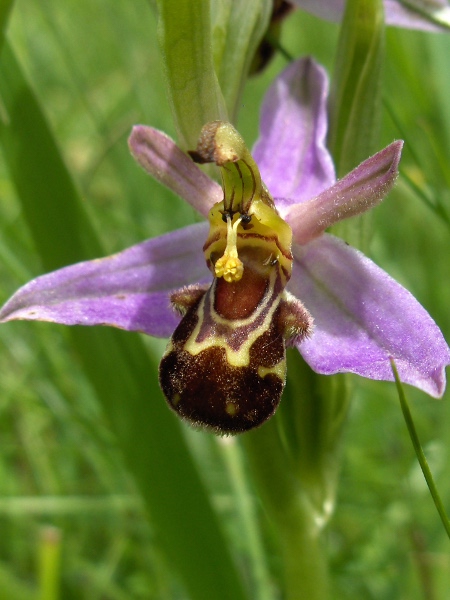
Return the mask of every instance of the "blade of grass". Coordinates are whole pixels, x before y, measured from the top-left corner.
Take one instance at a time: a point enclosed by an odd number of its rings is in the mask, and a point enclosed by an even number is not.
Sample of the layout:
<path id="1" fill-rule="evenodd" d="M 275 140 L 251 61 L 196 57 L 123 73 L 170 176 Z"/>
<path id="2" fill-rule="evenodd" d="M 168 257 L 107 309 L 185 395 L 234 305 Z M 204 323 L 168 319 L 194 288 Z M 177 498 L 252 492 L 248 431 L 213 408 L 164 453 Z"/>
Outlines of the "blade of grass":
<path id="1" fill-rule="evenodd" d="M 446 513 L 444 506 L 437 489 L 430 469 L 419 439 L 409 407 L 406 396 L 403 389 L 394 360 L 391 358 L 391 365 L 395 380 L 396 385 L 401 407 L 407 428 L 419 463 L 429 489 L 433 500 L 447 534 L 450 540 L 450 522 Z"/>
<path id="2" fill-rule="evenodd" d="M 167 409 L 159 391 L 155 365 L 150 361 L 143 344 L 137 335 L 110 329 L 90 328 L 70 328 L 71 341 L 96 392 L 122 450 L 127 464 L 136 481 L 168 562 L 181 577 L 192 599 L 244 599 L 246 595 L 216 516 L 212 508 L 177 421 Z M 7 163 L 38 251 L 47 270 L 100 254 L 100 246 L 41 109 L 24 77 L 12 50 L 5 44 L 0 63 L 0 86 L 6 117 L 0 124 L 0 137 Z"/>
<path id="3" fill-rule="evenodd" d="M 426 191 L 414 182 L 413 180 L 404 169 L 400 169 L 401 175 L 422 202 L 438 216 L 442 220 L 448 225 L 450 225 L 450 221 L 444 206 L 439 198 L 439 194 Z M 415 145 L 411 139 L 406 128 L 402 124 L 397 112 L 392 104 L 387 97 L 383 97 L 383 103 L 390 118 L 397 129 L 402 139 L 404 139 L 408 147 L 408 149 L 419 171 L 423 171 L 422 163 L 416 150 Z"/>

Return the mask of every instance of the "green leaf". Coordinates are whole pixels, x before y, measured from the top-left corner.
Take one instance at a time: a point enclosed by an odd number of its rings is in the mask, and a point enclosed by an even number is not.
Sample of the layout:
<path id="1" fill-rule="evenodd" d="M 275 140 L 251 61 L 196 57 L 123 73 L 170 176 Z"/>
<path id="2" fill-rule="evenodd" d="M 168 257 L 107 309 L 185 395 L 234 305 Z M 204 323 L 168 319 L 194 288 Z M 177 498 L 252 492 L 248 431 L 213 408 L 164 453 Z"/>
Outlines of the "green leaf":
<path id="1" fill-rule="evenodd" d="M 214 68 L 211 37 L 210 6 L 209 0 L 158 0 L 159 17 L 158 34 L 161 52 L 165 66 L 169 98 L 178 135 L 179 145 L 185 149 L 192 149 L 196 147 L 198 138 L 203 125 L 214 120 L 228 121 L 223 98 Z"/>
<path id="2" fill-rule="evenodd" d="M 37 249 L 46 269 L 53 270 L 61 266 L 96 256 L 102 253 L 102 249 L 88 220 L 71 177 L 65 166 L 56 143 L 52 137 L 38 104 L 26 81 L 21 75 L 21 69 L 8 45 L 6 43 L 1 56 L 0 86 L 4 111 L 0 125 L 0 131 L 6 160 L 13 180 L 22 203 L 26 218 L 32 231 Z"/>
<path id="3" fill-rule="evenodd" d="M 316 513 L 302 487 L 302 483 L 296 475 L 295 466 L 285 449 L 278 425 L 278 413 L 261 427 L 245 434 L 242 439 L 247 454 L 251 472 L 270 520 L 275 525 L 274 532 L 282 558 L 283 571 L 283 598 L 290 600 L 301 598 L 312 600 L 325 600 L 329 599 L 327 564 L 327 558 L 320 537 L 320 530 Z"/>
<path id="4" fill-rule="evenodd" d="M 381 96 L 380 80 L 384 49 L 384 23 L 383 4 L 381 0 L 348 0 L 341 28 L 332 85 L 330 105 L 330 128 L 329 143 L 335 162 L 339 178 L 344 175 L 377 150 L 380 126 Z"/>
<path id="5" fill-rule="evenodd" d="M 242 93 L 254 55 L 268 27 L 272 9 L 272 2 L 268 0 L 254 0 L 249 2 L 216 0 L 212 2 L 212 30 L 214 63 L 231 121 L 235 123 Z"/>
<path id="6" fill-rule="evenodd" d="M 137 335 L 107 328 L 69 328 L 73 347 L 80 359 L 114 431 L 128 466 L 142 495 L 161 547 L 165 553 L 169 565 L 178 573 L 192 598 L 199 599 L 242 599 L 246 596 L 217 519 L 214 513 L 177 421 L 167 408 L 158 389 L 156 366 L 149 359 L 144 345 Z M 38 102 L 22 74 L 20 66 L 10 48 L 5 44 L 0 61 L 0 86 L 3 104 L 0 125 L 0 138 L 11 177 L 16 187 L 26 220 L 45 268 L 53 269 L 74 261 L 90 258 L 100 253 L 100 246 Z"/>

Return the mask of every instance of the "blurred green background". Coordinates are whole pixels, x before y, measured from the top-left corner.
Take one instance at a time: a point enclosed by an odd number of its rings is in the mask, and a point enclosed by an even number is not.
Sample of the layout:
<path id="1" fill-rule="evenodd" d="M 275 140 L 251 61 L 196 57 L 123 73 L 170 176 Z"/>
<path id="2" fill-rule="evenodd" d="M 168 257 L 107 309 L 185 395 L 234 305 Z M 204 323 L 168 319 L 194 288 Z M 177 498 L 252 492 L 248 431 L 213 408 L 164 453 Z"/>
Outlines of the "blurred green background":
<path id="1" fill-rule="evenodd" d="M 187 598 L 187 592 L 162 550 L 156 513 L 148 520 L 126 461 L 109 426 L 110 415 L 100 403 L 85 368 L 71 345 L 68 330 L 51 324 L 11 323 L 0 327 L 0 599 L 68 599 L 105 600 Z M 197 220 L 193 210 L 143 173 L 129 155 L 126 142 L 132 124 L 145 122 L 175 137 L 156 40 L 156 19 L 150 3 L 143 0 L 118 3 L 102 0 L 16 0 L 7 27 L 8 40 L 50 126 L 94 230 L 106 254 Z M 354 394 L 343 446 L 343 464 L 336 509 L 325 536 L 332 577 L 333 599 L 446 600 L 450 584 L 450 547 L 418 465 L 403 422 L 394 384 L 352 378 Z M 449 36 L 388 29 L 383 85 L 384 113 L 380 148 L 398 137 L 406 140 L 398 186 L 375 212 L 369 256 L 418 297 L 450 340 L 450 105 Z M 255 565 L 279 569 L 273 548 L 271 528 L 248 479 L 239 441 L 218 440 L 209 434 L 193 432 L 168 413 L 190 448 L 199 477 L 216 511 L 237 568 L 250 590 L 255 587 Z M 0 148 L 0 302 L 4 301 L 23 283 L 47 269 L 37 252 L 16 184 L 10 177 L 10 163 Z M 440 492 L 450 513 L 449 438 L 450 411 L 447 394 L 439 402 L 412 388 L 406 388 L 419 434 Z M 339 27 L 325 23 L 298 11 L 285 24 L 281 43 L 294 56 L 311 54 L 331 71 Z M 238 127 L 250 146 L 257 137 L 259 105 L 270 82 L 287 63 L 278 55 L 264 74 L 249 81 L 242 103 Z M 140 336 L 154 367 L 166 342 Z M 148 379 L 154 387 L 147 399 L 166 410 L 153 373 Z M 241 533 L 248 525 L 247 507 L 257 528 L 256 543 Z M 0 91 L 0 119 L 6 123 L 9 117 Z M 48 200 L 36 194 L 35 207 L 47 211 Z M 58 222 L 59 234 L 70 236 L 70 222 Z M 179 481 L 179 494 L 189 494 L 189 481 Z M 274 581 L 267 597 L 279 598 Z M 36 165 L 45 164 L 45 156 L 36 156 Z M 258 549 L 264 548 L 264 558 L 255 559 Z M 54 174 L 50 169 L 42 176 L 51 181 Z M 210 568 L 199 559 L 198 571 Z M 99 346 L 108 359 L 109 346 Z M 155 473 L 148 472 L 149 487 Z"/>

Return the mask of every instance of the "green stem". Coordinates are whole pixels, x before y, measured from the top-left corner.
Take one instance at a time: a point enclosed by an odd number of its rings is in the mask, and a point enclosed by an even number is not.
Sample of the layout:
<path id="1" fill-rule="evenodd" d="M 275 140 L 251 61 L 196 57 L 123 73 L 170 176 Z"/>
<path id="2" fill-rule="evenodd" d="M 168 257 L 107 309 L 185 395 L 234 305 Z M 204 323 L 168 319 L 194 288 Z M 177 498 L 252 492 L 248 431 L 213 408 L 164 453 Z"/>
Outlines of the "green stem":
<path id="1" fill-rule="evenodd" d="M 299 507 L 293 520 L 292 518 L 291 526 L 282 531 L 282 544 L 285 584 L 285 600 L 324 600 L 330 597 L 327 560 L 327 556 L 320 537 L 320 528 L 315 525 L 313 512 L 308 510 L 307 506 Z"/>
<path id="2" fill-rule="evenodd" d="M 419 440 L 418 436 L 409 407 L 398 373 L 396 366 L 393 359 L 391 359 L 391 365 L 393 372 L 403 414 L 408 431 L 418 460 L 429 489 L 435 505 L 448 536 L 450 539 L 450 522 L 446 513 L 444 506 L 437 489 L 430 469 Z"/>
<path id="3" fill-rule="evenodd" d="M 273 596 L 273 591 L 268 570 L 264 546 L 259 525 L 254 496 L 251 491 L 244 465 L 242 448 L 235 437 L 221 439 L 220 448 L 234 493 L 242 524 L 242 533 L 245 537 L 252 568 L 254 583 L 253 593 L 258 600 L 271 600 Z"/>
<path id="4" fill-rule="evenodd" d="M 308 600 L 324 600 L 328 598 L 327 556 L 320 544 L 320 526 L 316 521 L 316 513 L 298 479 L 291 458 L 286 452 L 279 434 L 278 421 L 276 417 L 269 421 L 261 428 L 247 434 L 243 437 L 252 473 L 256 481 L 264 507 L 278 534 L 283 562 L 284 596 L 287 600 L 303 599 Z"/>
<path id="5" fill-rule="evenodd" d="M 292 462 L 285 452 L 278 432 L 276 416 L 265 423 L 263 427 L 247 433 L 243 437 L 243 443 L 246 450 L 252 474 L 262 497 L 264 508 L 272 519 L 281 523 L 287 518 L 289 521 L 288 509 L 296 496 L 298 491 L 298 483 L 295 476 Z"/>

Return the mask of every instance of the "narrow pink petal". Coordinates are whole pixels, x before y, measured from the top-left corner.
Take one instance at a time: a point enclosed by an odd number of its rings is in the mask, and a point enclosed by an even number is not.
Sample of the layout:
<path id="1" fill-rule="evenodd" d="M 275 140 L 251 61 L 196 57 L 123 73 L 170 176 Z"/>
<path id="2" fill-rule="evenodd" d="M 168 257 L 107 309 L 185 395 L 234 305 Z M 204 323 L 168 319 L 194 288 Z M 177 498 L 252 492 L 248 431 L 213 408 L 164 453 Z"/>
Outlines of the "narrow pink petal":
<path id="1" fill-rule="evenodd" d="M 133 128 L 129 141 L 129 145 L 131 153 L 138 163 L 152 176 L 190 204 L 202 215 L 206 217 L 213 204 L 222 200 L 223 196 L 222 188 L 201 171 L 191 158 L 180 149 L 171 138 L 162 132 L 148 126 L 138 125 Z"/>
<path id="2" fill-rule="evenodd" d="M 169 297 L 172 290 L 210 277 L 203 255 L 202 248 L 208 229 L 207 223 L 194 225 L 144 242 L 111 256 L 72 265 L 34 279 L 18 290 L 0 311 L 0 320 L 4 322 L 17 319 L 49 321 L 67 325 L 107 325 L 127 330 L 138 331 L 160 337 L 169 337 L 179 322 L 179 316 L 171 309 Z"/>
<path id="3" fill-rule="evenodd" d="M 346 176 L 324 191 L 317 197 L 300 204 L 292 205 L 283 211 L 283 217 L 292 227 L 294 240 L 300 244 L 305 244 L 321 234 L 330 226 L 344 219 L 363 213 L 378 204 L 392 188 L 398 175 L 398 166 L 403 145 L 403 141 L 396 141 L 384 149 L 362 163 Z"/>
<path id="4" fill-rule="evenodd" d="M 301 299 L 314 318 L 315 327 L 312 337 L 301 343 L 299 349 L 305 359 L 315 372 L 326 374 L 332 374 L 340 372 L 352 372 L 371 379 L 393 380 L 389 359 L 394 358 L 402 381 L 415 386 L 436 397 L 441 397 L 445 389 L 445 368 L 450 362 L 450 350 L 439 328 L 426 311 L 409 292 L 366 257 L 337 238 L 325 234 L 304 247 L 294 246 L 295 266 L 289 290 Z"/>
<path id="5" fill-rule="evenodd" d="M 309 58 L 295 61 L 277 77 L 267 93 L 262 108 L 260 137 L 253 150 L 253 155 L 259 167 L 263 180 L 274 197 L 289 199 L 291 203 L 304 201 L 317 195 L 335 182 L 335 173 L 331 156 L 326 148 L 327 122 L 327 113 L 326 109 L 328 86 L 327 76 L 323 68 Z"/>
<path id="6" fill-rule="evenodd" d="M 434 24 L 417 12 L 404 6 L 397 0 L 384 0 L 385 18 L 386 24 L 406 28 L 437 32 L 446 30 L 444 28 Z M 344 12 L 345 0 L 290 0 L 293 4 L 321 18 L 333 21 L 340 21 Z M 430 9 L 448 8 L 450 4 L 445 0 L 433 0 L 429 2 Z M 423 10 L 425 8 L 424 3 L 417 0 L 417 6 Z"/>

